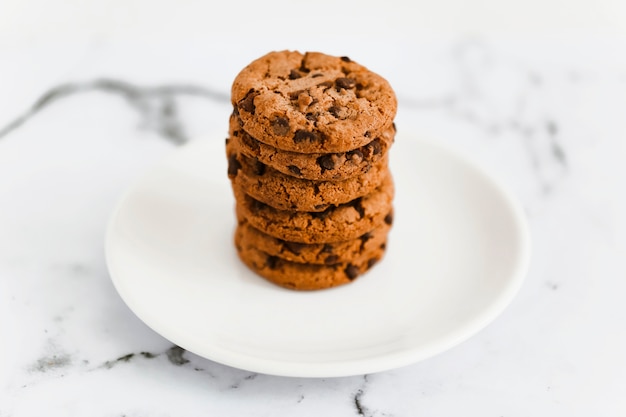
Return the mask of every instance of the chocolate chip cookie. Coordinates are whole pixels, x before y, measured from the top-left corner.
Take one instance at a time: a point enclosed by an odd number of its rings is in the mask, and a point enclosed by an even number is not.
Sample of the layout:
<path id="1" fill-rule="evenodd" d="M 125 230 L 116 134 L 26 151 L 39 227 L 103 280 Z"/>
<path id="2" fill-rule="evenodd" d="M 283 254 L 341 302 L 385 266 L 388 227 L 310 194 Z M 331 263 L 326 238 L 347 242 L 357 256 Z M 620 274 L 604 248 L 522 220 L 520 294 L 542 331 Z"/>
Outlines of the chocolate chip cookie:
<path id="1" fill-rule="evenodd" d="M 375 228 L 383 222 L 392 223 L 392 204 L 395 190 L 391 174 L 388 172 L 380 186 L 367 195 L 337 206 L 332 206 L 322 212 L 306 212 L 291 210 L 278 210 L 249 196 L 238 186 L 233 187 L 236 201 L 236 211 L 238 218 L 247 220 L 251 225 L 267 234 L 277 238 L 289 241 L 309 244 L 314 243 L 330 243 L 354 239 Z"/>
<path id="2" fill-rule="evenodd" d="M 300 153 L 281 150 L 257 140 L 250 135 L 242 128 L 236 115 L 231 115 L 229 132 L 230 140 L 234 141 L 240 152 L 251 158 L 255 158 L 261 162 L 285 174 L 299 178 L 314 180 L 342 180 L 367 173 L 375 164 L 385 157 L 395 138 L 395 128 L 394 124 L 362 146 L 356 147 L 346 152 L 332 153 Z"/>
<path id="3" fill-rule="evenodd" d="M 231 90 L 231 100 L 235 112 L 242 120 L 243 129 L 256 139 L 277 149 L 301 153 L 336 153 L 347 152 L 370 143 L 374 138 L 381 135 L 392 125 L 397 109 L 397 100 L 394 92 L 387 80 L 347 57 L 337 57 L 317 52 L 275 51 L 267 54 L 253 61 L 235 77 Z"/>
<path id="4" fill-rule="evenodd" d="M 282 240 L 266 234 L 250 225 L 246 220 L 242 219 L 239 223 L 236 232 L 239 236 L 239 241 L 254 247 L 270 256 L 274 256 L 291 262 L 330 265 L 341 263 L 348 263 L 361 256 L 366 256 L 374 254 L 385 247 L 391 225 L 384 222 L 372 230 L 365 233 L 355 239 L 331 243 L 307 244 Z"/>
<path id="5" fill-rule="evenodd" d="M 238 223 L 234 238 L 239 257 L 251 270 L 282 287 L 301 290 L 313 290 L 333 287 L 351 282 L 381 260 L 387 247 L 387 238 L 393 222 L 394 183 L 389 167 L 389 150 L 395 140 L 397 103 L 395 93 L 384 78 L 346 57 L 332 56 L 317 52 L 275 51 L 254 60 L 235 77 L 231 90 L 232 113 L 229 122 L 229 135 L 226 141 L 229 177 L 235 199 L 235 211 Z"/>
<path id="6" fill-rule="evenodd" d="M 298 263 L 271 255 L 261 250 L 245 239 L 245 234 L 235 233 L 235 244 L 239 257 L 250 269 L 271 282 L 285 288 L 296 290 L 320 290 L 350 283 L 370 269 L 382 259 L 387 245 L 381 245 L 369 252 L 356 256 L 352 259 L 331 264 Z"/>
<path id="7" fill-rule="evenodd" d="M 387 156 L 376 162 L 369 171 L 361 175 L 340 181 L 317 181 L 298 178 L 283 173 L 255 159 L 238 152 L 236 141 L 227 140 L 228 175 L 234 186 L 239 187 L 247 194 L 259 201 L 277 209 L 316 212 L 324 211 L 330 206 L 343 204 L 368 194 L 380 185 L 387 173 Z"/>

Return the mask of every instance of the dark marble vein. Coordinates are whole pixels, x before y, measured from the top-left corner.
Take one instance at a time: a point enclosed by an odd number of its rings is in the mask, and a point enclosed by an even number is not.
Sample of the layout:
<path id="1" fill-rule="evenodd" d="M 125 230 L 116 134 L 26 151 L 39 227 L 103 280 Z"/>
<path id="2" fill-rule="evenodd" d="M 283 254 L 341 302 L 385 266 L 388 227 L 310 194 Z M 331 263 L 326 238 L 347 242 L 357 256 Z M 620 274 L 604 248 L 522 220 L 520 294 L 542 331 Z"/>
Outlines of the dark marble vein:
<path id="1" fill-rule="evenodd" d="M 132 352 L 121 356 L 115 359 L 104 362 L 99 368 L 111 369 L 118 365 L 130 362 L 137 359 L 153 359 L 165 355 L 170 363 L 176 366 L 182 366 L 190 361 L 184 357 L 186 351 L 182 348 L 176 345 L 174 345 L 163 352 L 156 353 L 144 351 L 137 353 Z"/>
<path id="2" fill-rule="evenodd" d="M 357 415 L 365 417 L 374 417 L 378 416 L 385 417 L 392 417 L 394 414 L 382 410 L 373 408 L 366 405 L 363 398 L 367 396 L 371 389 L 370 379 L 370 375 L 365 374 L 367 375 L 363 375 L 362 380 L 360 384 L 357 388 L 352 395 L 352 402 L 354 407 L 354 411 Z"/>
<path id="3" fill-rule="evenodd" d="M 166 351 L 165 353 L 170 363 L 177 366 L 182 366 L 190 361 L 184 357 L 185 350 L 180 347 L 175 345 Z"/>
<path id="4" fill-rule="evenodd" d="M 354 396 L 354 404 L 358 415 L 365 416 L 366 416 L 366 408 L 362 405 L 361 400 L 361 398 L 364 392 L 362 389 L 359 389 Z"/>
<path id="5" fill-rule="evenodd" d="M 368 417 L 372 416 L 372 414 L 368 408 L 364 405 L 362 399 L 369 385 L 368 376 L 364 374 L 363 380 L 360 386 L 353 395 L 352 399 L 356 413 L 361 416 Z"/>
<path id="6" fill-rule="evenodd" d="M 135 355 L 134 353 L 131 353 L 124 355 L 114 360 L 107 361 L 101 366 L 107 369 L 110 369 L 117 365 L 121 363 L 126 363 L 130 361 Z"/>
<path id="7" fill-rule="evenodd" d="M 138 112 L 146 127 L 153 130 L 162 137 L 176 144 L 181 144 L 187 142 L 188 138 L 178 113 L 177 99 L 183 96 L 194 96 L 218 102 L 228 103 L 229 98 L 227 94 L 196 85 L 188 84 L 177 84 L 146 87 L 120 80 L 103 78 L 85 82 L 68 83 L 55 86 L 42 94 L 29 108 L 6 125 L 0 128 L 0 140 L 29 121 L 44 109 L 57 102 L 67 97 L 86 92 L 99 92 L 111 94 L 124 98 L 133 109 Z"/>
<path id="8" fill-rule="evenodd" d="M 255 379 L 259 376 L 258 375 L 257 373 L 251 373 L 240 379 L 231 384 L 229 388 L 234 389 L 238 389 L 241 385 L 242 383 L 246 381 L 250 381 Z"/>

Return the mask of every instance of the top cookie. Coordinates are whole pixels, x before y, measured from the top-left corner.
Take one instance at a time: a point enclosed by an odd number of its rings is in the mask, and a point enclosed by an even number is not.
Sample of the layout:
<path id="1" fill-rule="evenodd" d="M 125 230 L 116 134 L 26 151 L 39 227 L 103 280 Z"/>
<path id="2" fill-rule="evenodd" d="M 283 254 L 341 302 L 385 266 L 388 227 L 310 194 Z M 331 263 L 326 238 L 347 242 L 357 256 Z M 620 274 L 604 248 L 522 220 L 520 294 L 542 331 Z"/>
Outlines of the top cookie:
<path id="1" fill-rule="evenodd" d="M 385 79 L 346 57 L 336 57 L 317 52 L 278 51 L 269 53 L 246 66 L 236 77 L 232 85 L 231 100 L 235 111 L 243 122 L 243 129 L 258 140 L 279 149 L 302 153 L 345 152 L 364 145 L 390 127 L 396 114 L 397 102 L 394 91 Z"/>

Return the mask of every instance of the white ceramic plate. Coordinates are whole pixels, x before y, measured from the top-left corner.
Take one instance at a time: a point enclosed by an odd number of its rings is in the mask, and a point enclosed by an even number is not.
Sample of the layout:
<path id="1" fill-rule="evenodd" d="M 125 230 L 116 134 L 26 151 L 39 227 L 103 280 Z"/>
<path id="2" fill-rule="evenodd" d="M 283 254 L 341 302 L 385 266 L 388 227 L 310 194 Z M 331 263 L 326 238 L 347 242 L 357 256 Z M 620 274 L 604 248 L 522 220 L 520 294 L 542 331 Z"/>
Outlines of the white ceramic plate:
<path id="1" fill-rule="evenodd" d="M 106 238 L 106 257 L 112 280 L 123 300 L 143 322 L 172 342 L 205 358 L 246 370 L 284 376 L 329 377 L 371 373 L 407 365 L 437 354 L 469 338 L 498 316 L 514 296 L 523 281 L 529 261 L 530 241 L 523 213 L 513 198 L 485 172 L 457 153 L 443 147 L 399 134 L 391 151 L 391 168 L 396 182 L 395 223 L 390 233 L 386 257 L 367 274 L 346 286 L 315 292 L 297 292 L 280 288 L 251 273 L 237 258 L 232 239 L 234 228 L 234 202 L 227 177 L 222 135 L 188 144 L 144 175 L 125 195 L 112 216 Z"/>

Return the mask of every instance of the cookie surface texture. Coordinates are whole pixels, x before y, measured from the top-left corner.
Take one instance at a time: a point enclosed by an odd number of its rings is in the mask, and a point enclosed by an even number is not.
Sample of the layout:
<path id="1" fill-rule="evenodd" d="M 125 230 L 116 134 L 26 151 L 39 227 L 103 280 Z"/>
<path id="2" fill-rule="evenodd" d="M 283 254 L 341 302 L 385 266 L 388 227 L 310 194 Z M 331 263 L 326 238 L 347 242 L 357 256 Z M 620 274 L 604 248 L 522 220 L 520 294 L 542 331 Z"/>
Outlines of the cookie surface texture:
<path id="1" fill-rule="evenodd" d="M 241 235 L 239 240 L 256 248 L 270 256 L 274 256 L 291 262 L 330 265 L 338 263 L 348 263 L 357 258 L 363 256 L 373 255 L 381 249 L 385 248 L 390 225 L 383 223 L 372 230 L 367 232 L 355 239 L 331 243 L 307 244 L 282 240 L 263 233 L 252 226 L 243 219 L 238 225 L 236 233 Z"/>
<path id="2" fill-rule="evenodd" d="M 305 212 L 290 210 L 278 210 L 249 196 L 240 187 L 233 187 L 236 200 L 236 211 L 239 221 L 244 219 L 257 229 L 271 236 L 288 241 L 303 243 L 329 243 L 355 239 L 385 222 L 392 224 L 394 188 L 392 176 L 388 173 L 381 185 L 369 194 L 338 206 L 331 207 L 321 212 Z"/>
<path id="3" fill-rule="evenodd" d="M 275 51 L 258 58 L 247 66 L 236 76 L 231 89 L 231 100 L 236 114 L 241 118 L 243 129 L 256 139 L 278 149 L 301 153 L 331 153 L 344 152 L 365 145 L 392 125 L 397 109 L 397 100 L 394 92 L 387 80 L 346 57 L 336 57 L 317 52 Z"/>
<path id="4" fill-rule="evenodd" d="M 382 182 L 387 174 L 387 158 L 385 157 L 377 162 L 364 174 L 341 181 L 316 181 L 299 178 L 282 173 L 258 160 L 240 153 L 235 140 L 229 140 L 227 146 L 227 154 L 229 167 L 228 175 L 234 186 L 239 187 L 247 194 L 257 200 L 277 209 L 316 212 L 324 211 L 331 206 L 343 204 L 373 192 Z"/>
<path id="5" fill-rule="evenodd" d="M 235 245 L 240 259 L 252 270 L 269 281 L 282 287 L 294 290 L 320 290 L 347 284 L 353 281 L 376 265 L 384 256 L 386 246 L 383 245 L 371 253 L 353 258 L 350 262 L 342 262 L 330 265 L 291 262 L 266 253 L 245 241 L 242 234 L 235 233 Z"/>
<path id="6" fill-rule="evenodd" d="M 286 174 L 300 178 L 314 180 L 342 180 L 367 173 L 371 167 L 385 157 L 395 138 L 395 125 L 391 126 L 362 146 L 356 147 L 346 152 L 326 153 L 301 153 L 281 150 L 257 140 L 242 129 L 237 116 L 231 115 L 229 134 L 230 139 L 236 143 L 240 152 Z"/>

